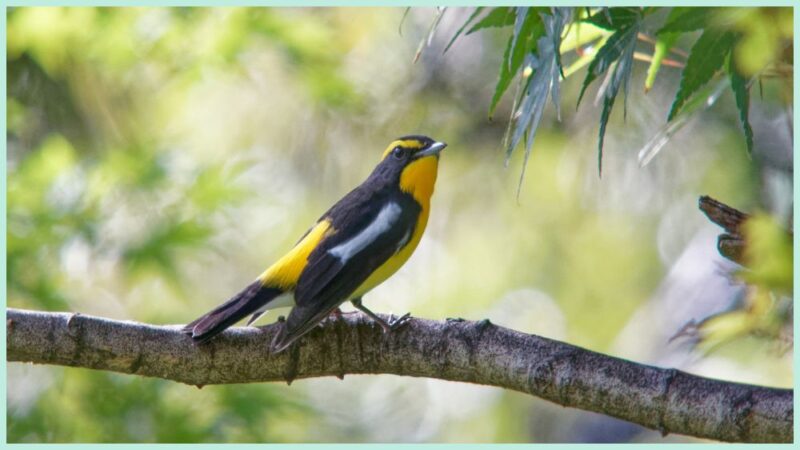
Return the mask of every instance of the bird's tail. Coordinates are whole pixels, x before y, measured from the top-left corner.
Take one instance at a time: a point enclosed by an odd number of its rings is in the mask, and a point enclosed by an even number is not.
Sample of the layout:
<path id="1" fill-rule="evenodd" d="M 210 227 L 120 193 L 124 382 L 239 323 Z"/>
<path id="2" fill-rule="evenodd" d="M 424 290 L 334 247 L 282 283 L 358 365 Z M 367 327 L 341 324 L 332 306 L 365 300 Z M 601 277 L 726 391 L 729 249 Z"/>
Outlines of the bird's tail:
<path id="1" fill-rule="evenodd" d="M 284 292 L 280 289 L 264 286 L 260 280 L 256 280 L 229 300 L 216 308 L 188 324 L 181 330 L 185 333 L 190 335 L 195 342 L 204 343 L 245 317 L 251 314 L 255 315 L 251 322 L 263 313 L 263 307 Z"/>

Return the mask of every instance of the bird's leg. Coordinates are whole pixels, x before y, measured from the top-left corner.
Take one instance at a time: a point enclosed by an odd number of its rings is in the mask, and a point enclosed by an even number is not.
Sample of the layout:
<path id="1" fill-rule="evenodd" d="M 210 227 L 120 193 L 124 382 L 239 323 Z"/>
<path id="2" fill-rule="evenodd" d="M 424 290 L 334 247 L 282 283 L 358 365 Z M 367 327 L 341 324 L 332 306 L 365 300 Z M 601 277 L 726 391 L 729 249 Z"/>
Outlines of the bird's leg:
<path id="1" fill-rule="evenodd" d="M 334 323 L 342 319 L 344 315 L 349 314 L 357 314 L 359 311 L 350 311 L 344 312 L 338 307 L 334 308 L 330 314 L 317 325 L 323 327 L 325 323 Z"/>
<path id="2" fill-rule="evenodd" d="M 410 318 L 410 313 L 407 313 L 397 319 L 387 322 L 378 316 L 366 307 L 363 305 L 361 297 L 350 300 L 354 306 L 380 325 L 384 333 L 392 332 L 407 323 Z"/>
<path id="3" fill-rule="evenodd" d="M 331 311 L 331 312 L 328 317 L 332 319 L 336 319 L 336 320 L 340 319 L 345 315 L 352 314 L 356 314 L 359 312 L 355 311 L 343 311 L 338 307 Z"/>

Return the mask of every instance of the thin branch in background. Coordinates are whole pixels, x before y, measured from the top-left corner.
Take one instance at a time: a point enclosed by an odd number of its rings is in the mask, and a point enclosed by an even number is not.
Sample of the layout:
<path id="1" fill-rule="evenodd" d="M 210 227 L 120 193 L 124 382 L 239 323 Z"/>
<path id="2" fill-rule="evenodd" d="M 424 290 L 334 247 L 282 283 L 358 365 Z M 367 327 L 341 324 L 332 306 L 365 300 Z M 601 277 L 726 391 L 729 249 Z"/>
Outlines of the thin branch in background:
<path id="1" fill-rule="evenodd" d="M 639 32 L 637 35 L 637 39 L 650 44 L 654 45 L 658 42 L 655 39 L 643 32 Z M 668 51 L 684 58 L 684 59 L 688 58 L 689 54 L 685 51 L 677 47 L 669 47 Z"/>
<path id="2" fill-rule="evenodd" d="M 650 62 L 654 59 L 652 55 L 640 52 L 634 52 L 633 55 L 634 59 L 639 61 Z M 662 65 L 679 68 L 684 68 L 685 64 L 674 60 L 666 59 L 666 58 L 661 61 Z"/>

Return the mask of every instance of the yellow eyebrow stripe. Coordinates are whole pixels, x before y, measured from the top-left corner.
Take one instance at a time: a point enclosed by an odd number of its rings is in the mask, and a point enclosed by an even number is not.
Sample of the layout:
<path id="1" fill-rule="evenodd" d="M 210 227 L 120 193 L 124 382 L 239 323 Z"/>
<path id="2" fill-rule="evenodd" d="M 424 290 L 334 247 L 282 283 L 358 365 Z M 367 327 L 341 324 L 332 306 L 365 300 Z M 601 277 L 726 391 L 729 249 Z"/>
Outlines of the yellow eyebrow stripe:
<path id="1" fill-rule="evenodd" d="M 405 148 L 418 149 L 422 148 L 424 145 L 423 143 L 415 139 L 408 139 L 404 140 L 398 140 L 392 141 L 383 153 L 382 159 L 386 157 L 395 147 L 400 146 Z"/>
<path id="2" fill-rule="evenodd" d="M 264 286 L 274 287 L 286 290 L 294 289 L 301 274 L 308 262 L 308 257 L 324 238 L 336 232 L 331 226 L 331 222 L 327 219 L 319 222 L 311 229 L 303 239 L 299 242 L 286 254 L 261 274 L 258 278 Z"/>

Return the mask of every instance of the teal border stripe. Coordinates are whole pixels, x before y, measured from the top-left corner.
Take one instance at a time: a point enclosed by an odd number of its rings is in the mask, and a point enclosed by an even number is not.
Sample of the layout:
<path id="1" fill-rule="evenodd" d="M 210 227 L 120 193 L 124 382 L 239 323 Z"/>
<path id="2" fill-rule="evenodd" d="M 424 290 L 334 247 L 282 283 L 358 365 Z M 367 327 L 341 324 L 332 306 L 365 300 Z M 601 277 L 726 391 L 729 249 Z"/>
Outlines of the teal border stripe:
<path id="1" fill-rule="evenodd" d="M 800 88 L 800 78 L 796 70 L 794 71 L 793 88 L 793 146 L 793 168 L 796 169 L 795 165 L 798 145 L 800 145 L 800 137 L 797 133 L 799 123 L 796 96 Z M 793 360 L 794 372 L 793 370 L 794 411 L 798 411 L 798 406 L 799 402 L 797 396 L 798 376 L 800 365 L 798 361 L 797 341 L 793 347 Z M 797 170 L 793 170 L 793 214 L 792 223 L 797 225 L 798 215 L 798 208 L 797 199 L 800 192 Z M 794 8 L 793 23 L 794 27 L 793 46 L 793 60 L 796 63 L 800 57 L 800 49 L 797 44 L 797 36 L 800 29 L 800 20 L 796 13 L 796 8 Z M 800 270 L 798 267 L 799 258 L 797 248 L 798 239 L 796 233 L 793 236 L 793 242 L 794 286 L 796 287 L 798 278 L 800 278 Z M 800 317 L 797 306 L 797 294 L 795 291 L 793 302 L 794 306 L 793 311 L 793 322 L 794 330 L 793 335 L 797 336 L 796 329 Z M 794 416 L 794 440 L 797 442 L 798 431 L 800 427 L 796 416 Z"/>
<path id="2" fill-rule="evenodd" d="M 166 1 L 146 0 L 136 2 L 115 0 L 98 1 L 94 0 L 77 1 L 37 0 L 33 1 L 17 0 L 5 1 L 7 6 L 166 6 L 259 6 L 292 7 L 377 6 L 383 7 L 387 6 L 406 7 L 412 6 L 421 7 L 450 6 L 528 6 L 532 4 L 541 4 L 549 6 L 578 6 L 582 7 L 615 6 L 661 6 L 665 7 L 686 6 L 780 6 L 787 7 L 796 5 L 797 0 L 776 0 L 761 2 L 753 0 L 739 1 L 724 0 L 698 1 L 687 0 L 631 2 L 618 0 L 577 2 L 573 1 L 551 0 L 546 2 L 530 0 L 509 0 L 505 1 L 489 0 L 441 0 L 437 1 L 413 0 L 304 0 L 292 2 L 291 0 L 265 1 L 240 1 L 226 2 L 218 0 L 170 0 Z"/>
<path id="3" fill-rule="evenodd" d="M 286 0 L 270 2 L 254 1 L 225 2 L 220 0 L 180 1 L 164 1 L 146 0 L 137 2 L 109 0 L 103 1 L 35 1 L 14 0 L 3 2 L 7 6 L 19 7 L 30 6 L 264 6 L 384 6 L 406 7 L 411 6 L 474 6 L 497 5 L 507 6 L 528 5 L 541 2 L 510 0 L 505 1 L 491 0 L 440 1 L 435 4 L 420 0 L 378 0 L 302 1 L 294 2 Z M 793 6 L 799 1 L 779 1 L 761 2 L 753 0 L 740 1 L 691 1 L 680 0 L 671 2 L 661 1 L 645 1 L 638 3 L 650 6 Z M 6 250 L 7 226 L 7 141 L 3 139 L 2 182 L 0 202 L 4 217 L 0 220 L 0 246 L 5 251 L 1 264 L 4 274 L 7 270 Z M 551 1 L 541 3 L 557 6 L 633 6 L 631 1 L 588 1 L 578 4 L 572 1 Z M 462 449 L 476 449 L 497 448 L 501 444 L 403 444 L 415 448 L 429 448 L 446 447 Z M 668 448 L 707 448 L 707 444 L 628 444 L 625 448 L 658 445 Z M 2 74 L 2 102 L 3 128 L 6 129 L 7 69 Z M 15 447 L 22 445 L 27 449 L 64 448 L 74 448 L 73 444 L 10 444 Z M 352 444 L 305 444 L 303 448 L 352 449 Z M 565 444 L 505 444 L 502 449 L 530 449 L 535 445 L 558 445 L 563 449 Z M 796 251 L 794 257 L 794 279 L 800 278 L 800 257 Z M 0 29 L 6 39 L 7 9 L 0 20 Z M 747 444 L 715 444 L 730 449 L 752 448 Z M 6 303 L 7 280 L 6 275 L 1 280 L 3 305 Z M 800 187 L 798 175 L 794 172 L 794 198 L 798 198 Z M 192 448 L 215 449 L 221 444 L 194 444 Z M 799 128 L 798 109 L 796 101 L 793 105 L 795 130 Z M 126 444 L 131 447 L 154 446 L 165 448 L 171 444 Z M 793 351 L 795 374 L 800 373 L 797 355 L 797 345 Z M 387 444 L 359 444 L 358 448 L 384 448 Z M 794 83 L 794 93 L 800 92 L 800 79 L 795 72 Z M 795 37 L 800 29 L 800 19 L 795 14 L 794 21 Z M 566 448 L 587 448 L 592 444 L 566 444 Z M 6 378 L 2 377 L 2 396 L 5 401 L 7 391 Z M 282 444 L 271 444 L 270 448 L 292 448 L 296 445 Z M 0 442 L 7 442 L 7 428 L 2 427 Z M 794 61 L 800 60 L 800 47 L 794 45 Z M 6 349 L 6 336 L 3 332 L 0 343 L 3 353 Z M 797 223 L 799 206 L 795 201 L 793 222 Z M 800 137 L 795 132 L 793 143 L 795 150 L 800 144 Z M 798 324 L 800 313 L 794 308 L 794 323 Z M 233 444 L 239 447 L 255 447 L 261 444 Z M 101 444 L 92 447 L 115 447 L 121 444 Z M 792 444 L 770 444 L 765 447 L 786 447 Z M 2 50 L 4 62 L 7 66 L 6 44 Z M 7 413 L 6 401 L 0 406 L 5 417 Z M 794 432 L 797 437 L 800 427 L 795 419 Z M 795 395 L 795 411 L 800 402 Z M 5 357 L 1 364 L 6 369 Z M 797 375 L 793 384 L 797 387 Z M 798 242 L 796 237 L 794 242 L 795 248 Z"/>
<path id="4" fill-rule="evenodd" d="M 7 96 L 7 44 L 2 47 L 2 55 L 5 69 L 0 77 L 2 84 L 2 126 L 4 133 L 2 144 L 3 159 L 0 163 L 2 167 L 2 187 L 0 187 L 0 207 L 3 212 L 3 216 L 0 220 L 0 246 L 4 252 L 0 266 L 4 275 L 0 284 L 2 291 L 2 301 L 4 308 L 7 302 L 7 232 L 7 140 L 6 136 L 7 118 L 6 100 Z M 7 398 L 6 375 L 7 371 L 3 369 L 2 386 L 2 406 L 0 406 L 3 415 L 6 419 L 6 424 L 0 432 L 0 442 L 7 442 Z M 3 355 L 2 368 L 6 369 L 6 343 L 5 320 L 3 320 L 3 332 L 0 338 L 0 346 Z M 7 39 L 6 28 L 7 10 L 4 9 L 0 23 L 0 29 L 3 33 L 5 42 Z"/>

